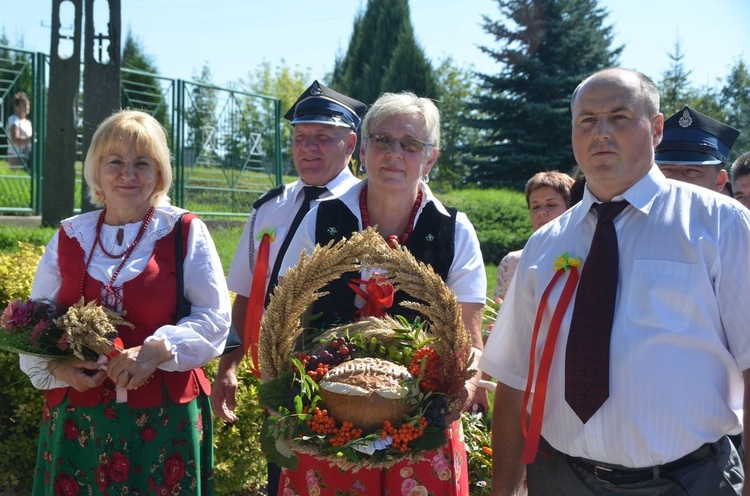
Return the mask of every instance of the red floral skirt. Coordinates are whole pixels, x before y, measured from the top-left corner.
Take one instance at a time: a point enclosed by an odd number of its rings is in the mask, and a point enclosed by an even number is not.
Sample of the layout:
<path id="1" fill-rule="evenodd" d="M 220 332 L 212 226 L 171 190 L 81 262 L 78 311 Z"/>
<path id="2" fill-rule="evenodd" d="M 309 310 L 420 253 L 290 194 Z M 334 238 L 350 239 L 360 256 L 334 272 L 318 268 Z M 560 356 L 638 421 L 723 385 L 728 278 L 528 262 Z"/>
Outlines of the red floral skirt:
<path id="1" fill-rule="evenodd" d="M 425 460 L 415 463 L 406 460 L 399 462 L 388 469 L 361 469 L 355 472 L 342 470 L 310 455 L 297 453 L 300 460 L 297 470 L 283 469 L 278 496 L 332 496 L 344 494 L 351 496 L 374 496 L 378 495 L 401 496 L 465 496 L 469 494 L 468 484 L 467 462 L 461 422 L 453 423 L 446 432 L 448 440 L 440 449 L 425 453 Z"/>
<path id="2" fill-rule="evenodd" d="M 74 496 L 81 495 L 169 495 L 184 494 L 213 496 L 213 457 L 211 411 L 208 396 L 202 395 L 186 404 L 171 403 L 165 393 L 162 405 L 154 408 L 134 409 L 123 403 L 116 403 L 113 395 L 107 395 L 104 403 L 91 407 L 78 407 L 70 404 L 67 399 L 53 408 L 45 404 L 34 479 L 34 495 Z"/>

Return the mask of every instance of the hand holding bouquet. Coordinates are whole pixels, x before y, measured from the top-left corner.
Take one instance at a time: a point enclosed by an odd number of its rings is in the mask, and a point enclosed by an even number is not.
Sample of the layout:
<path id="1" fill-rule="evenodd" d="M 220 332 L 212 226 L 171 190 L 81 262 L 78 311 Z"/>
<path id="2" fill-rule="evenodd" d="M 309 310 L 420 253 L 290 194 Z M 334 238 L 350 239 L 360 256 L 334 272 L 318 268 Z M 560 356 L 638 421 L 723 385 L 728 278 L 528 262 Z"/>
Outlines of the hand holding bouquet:
<path id="1" fill-rule="evenodd" d="M 91 360 L 96 360 L 101 355 L 110 356 L 122 349 L 122 342 L 117 336 L 117 325 L 133 326 L 122 318 L 120 314 L 91 302 L 85 304 L 83 298 L 77 303 L 65 310 L 61 308 L 53 301 L 46 299 L 30 299 L 16 299 L 10 302 L 4 310 L 0 319 L 0 349 L 18 353 L 40 356 L 45 358 Z"/>

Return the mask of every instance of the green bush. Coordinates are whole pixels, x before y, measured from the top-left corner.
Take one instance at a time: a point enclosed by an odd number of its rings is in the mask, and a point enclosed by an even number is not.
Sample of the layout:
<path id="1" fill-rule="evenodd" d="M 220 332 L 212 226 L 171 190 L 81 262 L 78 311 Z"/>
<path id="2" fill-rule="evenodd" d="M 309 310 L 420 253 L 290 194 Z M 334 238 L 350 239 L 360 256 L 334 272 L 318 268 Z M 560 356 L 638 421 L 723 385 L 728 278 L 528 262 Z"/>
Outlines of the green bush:
<path id="1" fill-rule="evenodd" d="M 0 225 L 0 252 L 14 252 L 20 250 L 19 242 L 27 243 L 39 246 L 45 246 L 57 230 L 53 228 L 36 228 L 9 226 L 4 226 Z"/>
<path id="2" fill-rule="evenodd" d="M 19 494 L 30 494 L 43 406 L 43 396 L 31 386 L 28 377 L 19 369 L 18 354 L 0 351 L 0 489 L 10 489 Z M 0 308 L 5 308 L 8 302 L 16 298 L 25 298 L 29 296 L 34 272 L 43 251 L 42 247 L 16 242 L 14 251 L 0 254 Z"/>
<path id="3" fill-rule="evenodd" d="M 516 191 L 504 189 L 470 189 L 437 195 L 444 204 L 455 207 L 464 212 L 472 223 L 477 232 L 483 257 L 485 263 L 496 265 L 508 252 L 523 248 L 528 238 L 533 233 L 524 194 Z"/>
<path id="4" fill-rule="evenodd" d="M 264 421 L 264 414 L 257 402 L 257 388 L 261 382 L 250 371 L 244 360 L 238 371 L 239 387 L 235 412 L 239 418 L 232 424 L 215 418 L 214 425 L 216 495 L 237 496 L 259 493 L 266 485 L 266 466 L 265 457 L 260 448 L 260 427 Z M 218 359 L 205 367 L 206 373 L 213 382 L 215 376 Z"/>

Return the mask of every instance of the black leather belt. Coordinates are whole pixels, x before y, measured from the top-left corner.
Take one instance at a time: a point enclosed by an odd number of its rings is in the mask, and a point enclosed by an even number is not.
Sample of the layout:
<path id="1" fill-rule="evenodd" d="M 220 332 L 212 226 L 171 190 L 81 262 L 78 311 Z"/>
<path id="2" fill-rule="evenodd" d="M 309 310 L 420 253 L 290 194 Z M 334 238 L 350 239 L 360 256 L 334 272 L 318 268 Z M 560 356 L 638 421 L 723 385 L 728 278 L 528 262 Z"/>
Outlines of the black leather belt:
<path id="1" fill-rule="evenodd" d="M 599 481 L 617 485 L 633 484 L 663 478 L 673 480 L 672 473 L 708 458 L 718 452 L 722 440 L 712 443 L 705 444 L 696 450 L 677 460 L 661 465 L 644 468 L 629 468 L 596 462 L 582 458 L 568 457 L 575 464 L 596 476 Z"/>

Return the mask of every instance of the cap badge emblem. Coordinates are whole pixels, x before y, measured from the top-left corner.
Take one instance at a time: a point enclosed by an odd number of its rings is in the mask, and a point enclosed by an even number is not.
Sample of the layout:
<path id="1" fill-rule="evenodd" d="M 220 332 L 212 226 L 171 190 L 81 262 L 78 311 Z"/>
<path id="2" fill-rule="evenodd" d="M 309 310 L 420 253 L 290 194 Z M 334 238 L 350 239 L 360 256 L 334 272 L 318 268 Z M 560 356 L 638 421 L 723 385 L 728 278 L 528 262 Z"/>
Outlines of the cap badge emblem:
<path id="1" fill-rule="evenodd" d="M 689 113 L 690 112 L 686 109 L 685 109 L 682 116 L 679 120 L 678 122 L 681 127 L 686 128 L 690 126 L 692 124 L 693 120 Z"/>
<path id="2" fill-rule="evenodd" d="M 328 234 L 331 236 L 335 236 L 337 233 L 337 229 L 334 227 L 329 227 L 327 230 Z"/>
<path id="3" fill-rule="evenodd" d="M 310 91 L 310 95 L 314 96 L 318 96 L 322 94 L 322 90 L 318 84 L 314 84 Z"/>

